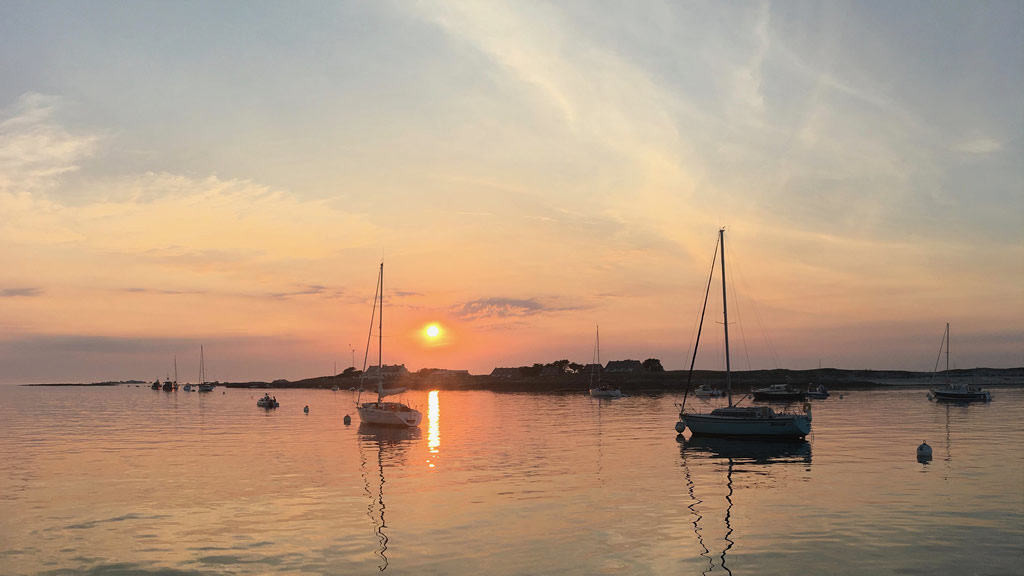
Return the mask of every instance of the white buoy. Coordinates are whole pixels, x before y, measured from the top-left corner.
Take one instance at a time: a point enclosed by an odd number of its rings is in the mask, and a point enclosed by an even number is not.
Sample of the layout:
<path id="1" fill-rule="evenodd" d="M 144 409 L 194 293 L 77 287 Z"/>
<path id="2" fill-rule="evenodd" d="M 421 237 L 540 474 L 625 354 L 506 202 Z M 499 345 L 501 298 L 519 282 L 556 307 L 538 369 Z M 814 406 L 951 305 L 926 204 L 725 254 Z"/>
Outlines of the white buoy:
<path id="1" fill-rule="evenodd" d="M 343 421 L 345 425 L 350 425 L 351 423 L 351 419 L 350 415 L 345 415 Z"/>
<path id="2" fill-rule="evenodd" d="M 304 413 L 308 414 L 309 412 L 309 407 L 307 404 L 304 408 Z"/>
<path id="3" fill-rule="evenodd" d="M 917 449 L 917 457 L 918 461 L 923 463 L 932 460 L 932 448 L 924 441 Z"/>

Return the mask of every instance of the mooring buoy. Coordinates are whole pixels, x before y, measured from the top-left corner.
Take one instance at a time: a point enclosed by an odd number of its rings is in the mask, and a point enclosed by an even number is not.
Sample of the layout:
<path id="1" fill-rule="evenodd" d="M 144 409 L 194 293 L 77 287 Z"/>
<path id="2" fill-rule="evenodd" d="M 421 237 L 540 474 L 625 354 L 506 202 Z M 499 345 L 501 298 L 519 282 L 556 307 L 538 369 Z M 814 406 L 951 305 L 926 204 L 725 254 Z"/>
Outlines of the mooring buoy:
<path id="1" fill-rule="evenodd" d="M 932 460 L 932 449 L 926 442 L 922 442 L 922 444 L 918 446 L 917 451 L 917 457 L 918 461 L 923 463 Z"/>

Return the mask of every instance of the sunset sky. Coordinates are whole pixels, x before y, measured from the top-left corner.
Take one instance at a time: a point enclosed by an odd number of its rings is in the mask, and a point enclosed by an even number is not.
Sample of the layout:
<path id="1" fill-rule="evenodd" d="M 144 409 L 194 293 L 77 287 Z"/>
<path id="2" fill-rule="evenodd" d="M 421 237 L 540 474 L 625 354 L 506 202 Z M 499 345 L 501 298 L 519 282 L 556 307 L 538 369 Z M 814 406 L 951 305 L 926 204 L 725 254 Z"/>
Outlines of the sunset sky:
<path id="1" fill-rule="evenodd" d="M 955 368 L 1024 366 L 1024 3 L 1020 2 L 412 2 L 44 2 L 0 2 L 0 383 L 164 378 L 177 362 L 180 381 L 196 381 L 201 345 L 210 380 L 305 379 L 363 363 L 379 262 L 385 263 L 384 363 L 490 372 L 492 368 L 566 359 L 590 363 L 599 324 L 602 360 L 659 358 L 667 369 L 686 368 L 718 229 L 726 227 L 734 368 L 934 369 L 946 321 L 950 323 Z M 711 337 L 701 367 L 723 366 Z M 430 322 L 442 329 L 435 339 L 424 335 Z M 707 328 L 718 335 L 721 317 L 712 317 Z"/>

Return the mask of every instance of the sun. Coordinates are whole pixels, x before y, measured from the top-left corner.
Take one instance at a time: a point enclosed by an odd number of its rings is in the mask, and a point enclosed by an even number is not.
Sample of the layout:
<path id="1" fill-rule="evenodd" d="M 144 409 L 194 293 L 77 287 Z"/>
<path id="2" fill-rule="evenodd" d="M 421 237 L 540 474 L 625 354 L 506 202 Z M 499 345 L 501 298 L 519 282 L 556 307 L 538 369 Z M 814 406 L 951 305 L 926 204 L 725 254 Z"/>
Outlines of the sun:
<path id="1" fill-rule="evenodd" d="M 441 327 L 437 324 L 431 324 L 426 327 L 425 332 L 426 336 L 430 339 L 435 339 L 439 337 L 441 333 Z"/>

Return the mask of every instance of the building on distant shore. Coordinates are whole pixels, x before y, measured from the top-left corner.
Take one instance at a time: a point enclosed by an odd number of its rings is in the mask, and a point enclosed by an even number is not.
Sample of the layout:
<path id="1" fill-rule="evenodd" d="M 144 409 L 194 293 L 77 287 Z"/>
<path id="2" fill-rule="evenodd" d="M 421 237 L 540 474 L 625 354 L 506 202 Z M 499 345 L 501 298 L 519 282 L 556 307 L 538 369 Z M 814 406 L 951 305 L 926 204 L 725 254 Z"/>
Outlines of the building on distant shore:
<path id="1" fill-rule="evenodd" d="M 520 368 L 501 368 L 495 367 L 490 374 L 491 377 L 502 378 L 515 378 L 520 376 Z"/>
<path id="2" fill-rule="evenodd" d="M 384 365 L 381 371 L 384 379 L 392 379 L 407 376 L 409 372 L 403 363 L 398 365 Z M 378 378 L 378 366 L 369 366 L 364 375 L 365 378 Z"/>

